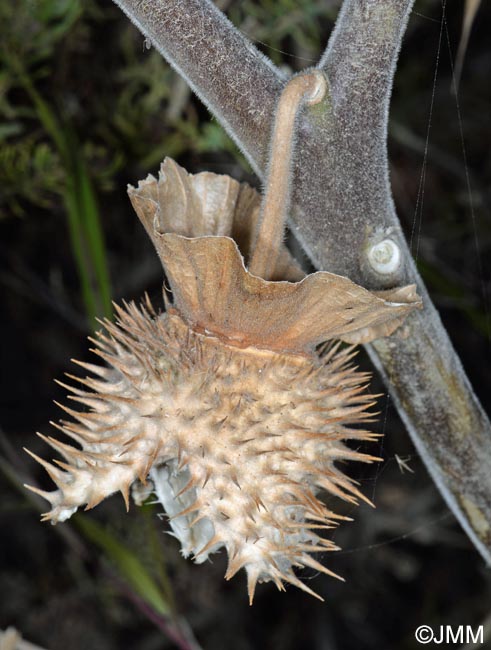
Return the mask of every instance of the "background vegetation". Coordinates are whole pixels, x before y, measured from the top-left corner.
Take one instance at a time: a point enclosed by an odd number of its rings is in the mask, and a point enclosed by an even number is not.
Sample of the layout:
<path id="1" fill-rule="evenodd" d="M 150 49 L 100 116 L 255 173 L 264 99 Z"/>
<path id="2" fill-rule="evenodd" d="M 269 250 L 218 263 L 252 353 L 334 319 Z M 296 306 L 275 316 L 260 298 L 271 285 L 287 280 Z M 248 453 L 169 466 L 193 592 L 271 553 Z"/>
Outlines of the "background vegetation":
<path id="1" fill-rule="evenodd" d="M 128 516 L 118 497 L 105 502 L 95 511 L 54 528 L 38 523 L 42 505 L 22 488 L 22 482 L 50 483 L 20 450 L 23 444 L 35 449 L 34 430 L 49 433 L 48 421 L 60 418 L 52 400 L 64 398 L 52 379 L 72 370 L 69 358 L 88 359 L 86 336 L 97 326 L 93 317 L 111 314 L 111 300 L 139 298 L 146 289 L 160 305 L 161 267 L 126 197 L 125 187 L 155 170 L 167 154 L 194 172 L 206 169 L 258 184 L 240 153 L 201 104 L 109 0 L 0 0 L 0 263 L 2 374 L 0 425 L 0 629 L 14 625 L 28 639 L 50 650 L 196 648 L 190 628 L 204 649 L 332 650 L 418 648 L 413 635 L 417 625 L 487 624 L 487 648 L 491 646 L 491 575 L 441 500 L 387 397 L 382 398 L 379 431 L 387 433 L 378 450 L 385 460 L 375 469 L 351 468 L 377 506 L 376 512 L 363 505 L 353 513 L 356 521 L 337 530 L 334 537 L 344 550 L 328 559 L 330 568 L 346 577 L 345 585 L 304 571 L 327 601 L 323 605 L 292 589 L 280 595 L 272 585 L 259 587 L 253 609 L 247 605 L 244 575 L 224 582 L 225 555 L 201 567 L 180 558 L 176 541 L 162 532 L 168 527 L 152 506 L 132 507 Z M 489 82 L 491 55 L 488 44 L 490 4 L 482 3 L 471 35 L 457 98 L 451 91 L 452 70 L 462 25 L 463 3 L 448 3 L 445 23 L 440 0 L 420 0 L 412 14 L 397 73 L 391 112 L 390 149 L 393 189 L 400 216 L 428 286 L 484 407 L 490 410 L 490 255 L 491 251 Z M 332 28 L 339 2 L 326 0 L 220 0 L 230 18 L 278 64 L 296 71 L 317 61 Z M 375 376 L 373 391 L 384 391 Z M 361 352 L 361 366 L 370 367 Z"/>

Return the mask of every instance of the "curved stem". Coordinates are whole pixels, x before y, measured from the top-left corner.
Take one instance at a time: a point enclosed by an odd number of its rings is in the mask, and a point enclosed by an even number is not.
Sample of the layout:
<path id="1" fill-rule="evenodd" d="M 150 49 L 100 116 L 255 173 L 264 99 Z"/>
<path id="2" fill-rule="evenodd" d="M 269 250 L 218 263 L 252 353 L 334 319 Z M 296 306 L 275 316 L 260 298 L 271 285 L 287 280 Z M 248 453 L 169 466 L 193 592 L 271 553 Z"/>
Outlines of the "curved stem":
<path id="1" fill-rule="evenodd" d="M 296 116 L 303 105 L 313 105 L 321 102 L 326 93 L 327 85 L 325 76 L 317 69 L 294 77 L 286 85 L 278 102 L 271 142 L 270 161 L 258 225 L 258 230 L 249 269 L 250 273 L 269 280 L 274 273 L 290 205 L 292 166 L 292 158 L 294 149 Z"/>

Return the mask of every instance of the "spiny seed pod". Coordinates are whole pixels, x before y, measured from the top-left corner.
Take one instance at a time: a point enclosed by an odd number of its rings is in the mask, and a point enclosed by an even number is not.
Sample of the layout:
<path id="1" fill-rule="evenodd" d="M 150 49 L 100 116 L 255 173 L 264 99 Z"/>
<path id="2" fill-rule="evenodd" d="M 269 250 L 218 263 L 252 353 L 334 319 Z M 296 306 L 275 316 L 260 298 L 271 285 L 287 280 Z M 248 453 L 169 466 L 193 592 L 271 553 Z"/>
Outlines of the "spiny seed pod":
<path id="1" fill-rule="evenodd" d="M 365 391 L 368 377 L 350 365 L 355 351 L 331 340 L 356 343 L 392 333 L 420 301 L 412 286 L 373 294 L 340 276 L 321 272 L 305 278 L 281 242 L 287 199 L 279 206 L 277 188 L 270 182 L 261 211 L 258 193 L 228 177 L 205 173 L 192 176 L 167 158 L 156 181 L 151 175 L 128 194 L 160 257 L 172 292 L 173 302 L 163 314 L 156 313 L 148 300 L 139 308 L 133 303 L 117 309 L 117 323 L 104 322 L 106 333 L 98 333 L 95 352 L 107 366 L 78 363 L 96 377 L 76 379 L 83 388 L 70 388 L 71 399 L 89 408 L 85 412 L 62 407 L 75 421 L 55 425 L 79 445 L 79 449 L 49 437 L 40 436 L 66 459 L 53 465 L 33 455 L 46 469 L 58 488 L 53 493 L 31 488 L 50 502 L 51 510 L 43 516 L 54 523 L 68 519 L 81 505 L 91 508 L 114 492 L 121 491 L 128 508 L 130 489 L 137 502 L 153 491 L 169 516 L 171 528 L 181 544 L 184 556 L 192 555 L 198 564 L 224 546 L 228 555 L 227 580 L 243 567 L 247 571 L 250 602 L 258 582 L 272 581 L 282 590 L 284 581 L 317 595 L 297 578 L 292 568 L 307 566 L 334 575 L 310 554 L 337 549 L 332 541 L 321 538 L 321 532 L 346 519 L 329 510 L 318 497 L 321 490 L 353 503 L 366 498 L 335 463 L 347 460 L 370 462 L 378 459 L 347 447 L 346 441 L 372 441 L 376 436 L 361 427 L 373 419 L 368 410 L 375 400 Z M 298 101 L 318 99 L 319 73 L 296 77 Z M 284 139 L 285 124 L 276 124 L 273 142 Z M 270 193 L 276 196 L 274 210 L 267 198 Z"/>

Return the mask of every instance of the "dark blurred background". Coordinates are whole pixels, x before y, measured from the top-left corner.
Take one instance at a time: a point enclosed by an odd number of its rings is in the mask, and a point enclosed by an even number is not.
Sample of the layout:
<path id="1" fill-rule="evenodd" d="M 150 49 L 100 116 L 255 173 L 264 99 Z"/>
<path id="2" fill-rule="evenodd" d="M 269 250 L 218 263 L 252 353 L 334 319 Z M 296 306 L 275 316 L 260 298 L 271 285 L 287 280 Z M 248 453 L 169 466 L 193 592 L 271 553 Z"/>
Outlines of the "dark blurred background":
<path id="1" fill-rule="evenodd" d="M 74 369 L 69 358 L 90 360 L 86 338 L 97 326 L 93 317 L 111 314 L 111 300 L 138 299 L 146 290 L 160 306 L 162 274 L 159 262 L 126 197 L 126 185 L 157 171 L 159 163 L 167 154 L 191 171 L 211 170 L 259 185 L 244 159 L 214 119 L 110 0 L 0 0 L 0 260 L 2 385 L 0 395 L 0 630 L 13 626 L 29 640 L 48 650 L 197 648 L 193 635 L 206 650 L 292 650 L 417 649 L 413 631 L 420 625 L 485 625 L 486 647 L 491 647 L 491 574 L 439 496 L 386 394 L 380 401 L 382 415 L 376 430 L 386 433 L 378 452 L 385 460 L 376 468 L 349 468 L 378 509 L 361 506 L 352 513 L 356 519 L 333 534 L 344 550 L 325 559 L 329 568 L 347 578 L 344 584 L 306 570 L 302 575 L 327 600 L 323 605 L 291 587 L 282 595 L 270 584 L 258 587 L 253 608 L 248 607 L 244 574 L 224 582 L 225 554 L 200 567 L 181 558 L 176 540 L 162 533 L 168 526 L 153 506 L 132 507 L 128 515 L 119 496 L 54 528 L 38 521 L 45 506 L 22 488 L 24 481 L 48 488 L 50 479 L 20 450 L 24 445 L 50 456 L 33 432 L 52 433 L 48 422 L 61 416 L 52 399 L 62 400 L 64 391 L 52 382 Z M 390 140 L 391 176 L 397 209 L 424 278 L 484 408 L 491 411 L 490 278 L 491 225 L 490 214 L 490 3 L 480 3 L 470 35 L 457 98 L 450 88 L 467 2 L 448 2 L 443 23 L 441 0 L 416 1 L 402 49 L 391 106 Z M 325 0 L 221 0 L 228 15 L 275 63 L 297 71 L 316 62 L 333 26 L 340 2 Z M 385 391 L 375 375 L 373 392 Z M 361 366 L 371 368 L 361 351 Z"/>

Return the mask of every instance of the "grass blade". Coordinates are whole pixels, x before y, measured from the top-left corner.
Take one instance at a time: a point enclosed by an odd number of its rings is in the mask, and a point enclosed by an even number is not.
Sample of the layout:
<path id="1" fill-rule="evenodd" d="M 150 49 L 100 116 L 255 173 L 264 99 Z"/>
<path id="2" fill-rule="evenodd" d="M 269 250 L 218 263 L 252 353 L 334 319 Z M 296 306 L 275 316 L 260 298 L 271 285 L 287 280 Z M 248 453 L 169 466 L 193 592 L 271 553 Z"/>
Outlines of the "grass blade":
<path id="1" fill-rule="evenodd" d="M 78 514 L 74 522 L 86 539 L 97 545 L 117 568 L 120 574 L 138 595 L 158 613 L 164 616 L 171 616 L 171 607 L 154 579 L 147 571 L 135 553 L 120 542 L 102 526 L 92 518 L 87 518 Z"/>

